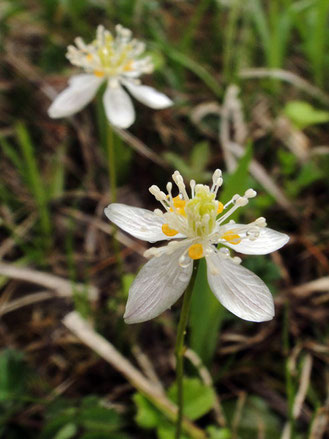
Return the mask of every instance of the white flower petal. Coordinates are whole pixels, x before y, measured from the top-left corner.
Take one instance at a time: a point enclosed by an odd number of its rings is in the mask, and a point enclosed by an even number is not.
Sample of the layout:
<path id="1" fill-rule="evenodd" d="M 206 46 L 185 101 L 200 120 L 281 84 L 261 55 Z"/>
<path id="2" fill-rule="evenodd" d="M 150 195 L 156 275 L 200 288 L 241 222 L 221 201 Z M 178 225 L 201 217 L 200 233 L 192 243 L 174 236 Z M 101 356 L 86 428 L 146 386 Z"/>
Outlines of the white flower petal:
<path id="1" fill-rule="evenodd" d="M 55 99 L 48 110 L 48 115 L 52 118 L 58 118 L 71 116 L 79 111 L 87 105 L 92 100 L 103 80 L 103 79 L 91 74 L 82 74 L 71 77 L 69 81 L 69 86 L 60 93 Z"/>
<path id="2" fill-rule="evenodd" d="M 207 257 L 207 269 L 208 281 L 211 289 L 223 306 L 237 316 L 248 321 L 259 322 L 271 320 L 274 316 L 274 305 L 272 296 L 269 290 L 263 281 L 251 271 L 243 267 L 232 262 L 232 260 L 224 257 L 219 254 L 213 254 Z"/>
<path id="3" fill-rule="evenodd" d="M 193 266 L 192 262 L 188 267 L 182 268 L 179 264 L 179 258 L 185 249 L 180 248 L 170 254 L 164 254 L 158 257 L 154 257 L 149 261 L 145 265 L 138 274 L 129 291 L 129 296 L 124 317 L 126 323 L 138 323 L 146 321 L 156 317 L 174 304 L 184 292 L 188 284 L 191 277 Z"/>
<path id="4" fill-rule="evenodd" d="M 166 236 L 162 231 L 162 226 L 165 222 L 164 218 L 156 215 L 153 212 L 146 209 L 134 207 L 119 203 L 112 203 L 104 211 L 107 218 L 119 227 L 126 232 L 139 239 L 147 241 L 152 243 L 158 241 L 175 239 L 185 237 L 181 233 L 171 237 Z"/>
<path id="5" fill-rule="evenodd" d="M 259 236 L 255 240 L 251 240 L 246 238 L 242 239 L 239 244 L 231 244 L 227 242 L 222 243 L 238 252 L 245 254 L 254 255 L 262 255 L 270 253 L 275 251 L 279 249 L 285 245 L 289 240 L 289 236 L 266 227 L 259 227 Z M 223 226 L 228 230 L 233 230 L 240 228 L 245 226 L 241 224 L 230 224 Z"/>
<path id="6" fill-rule="evenodd" d="M 127 128 L 132 125 L 135 120 L 135 111 L 131 100 L 129 96 L 123 89 L 120 85 L 116 86 L 111 86 L 109 84 L 104 94 L 103 99 L 106 115 L 108 119 L 111 124 L 120 128 Z"/>
<path id="7" fill-rule="evenodd" d="M 163 93 L 159 92 L 153 88 L 149 86 L 141 85 L 137 85 L 129 81 L 123 81 L 123 83 L 134 97 L 142 103 L 153 109 L 163 109 L 173 105 L 173 101 Z"/>

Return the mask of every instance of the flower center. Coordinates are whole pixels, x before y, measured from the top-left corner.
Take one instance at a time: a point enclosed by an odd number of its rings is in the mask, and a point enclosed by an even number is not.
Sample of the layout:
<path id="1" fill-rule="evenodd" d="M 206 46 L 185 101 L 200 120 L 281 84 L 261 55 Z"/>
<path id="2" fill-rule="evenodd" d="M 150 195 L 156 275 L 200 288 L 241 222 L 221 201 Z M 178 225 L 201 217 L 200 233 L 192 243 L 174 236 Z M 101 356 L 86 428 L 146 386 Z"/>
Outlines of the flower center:
<path id="1" fill-rule="evenodd" d="M 193 233 L 194 235 L 202 237 L 210 234 L 214 229 L 216 222 L 216 217 L 218 213 L 220 205 L 218 201 L 215 200 L 215 194 L 211 192 L 208 186 L 202 185 L 197 185 L 195 188 L 195 197 L 186 202 L 185 211 L 189 228 Z"/>
<path id="2" fill-rule="evenodd" d="M 100 44 L 100 41 L 97 40 L 93 43 L 96 48 L 96 52 L 100 61 L 100 63 L 106 73 L 110 75 L 114 75 L 123 72 L 128 72 L 132 70 L 133 64 L 130 56 L 132 51 L 132 45 L 128 42 L 118 40 L 113 38 L 113 36 L 109 33 L 105 33 L 103 40 L 103 44 Z M 96 74 L 96 71 L 93 72 Z"/>
<path id="3" fill-rule="evenodd" d="M 75 40 L 76 46 L 69 46 L 67 56 L 71 63 L 77 66 L 84 68 L 87 72 L 91 72 L 98 77 L 116 77 L 134 72 L 134 78 L 139 76 L 143 73 L 151 73 L 153 69 L 153 64 L 150 57 L 140 58 L 145 49 L 144 43 L 132 38 L 131 31 L 117 24 L 116 29 L 116 35 L 114 36 L 102 26 L 98 26 L 96 38 L 91 44 L 86 44 L 80 37 Z"/>

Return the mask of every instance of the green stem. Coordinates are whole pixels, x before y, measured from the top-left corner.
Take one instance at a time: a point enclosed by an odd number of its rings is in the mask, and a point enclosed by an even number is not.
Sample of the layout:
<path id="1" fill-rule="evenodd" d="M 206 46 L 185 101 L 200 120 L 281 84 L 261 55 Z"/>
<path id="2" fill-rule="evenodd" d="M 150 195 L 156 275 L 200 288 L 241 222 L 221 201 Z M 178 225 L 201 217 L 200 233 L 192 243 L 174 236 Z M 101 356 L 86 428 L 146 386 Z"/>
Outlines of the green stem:
<path id="1" fill-rule="evenodd" d="M 184 345 L 184 341 L 187 323 L 188 323 L 189 312 L 191 303 L 192 294 L 198 269 L 199 264 L 199 260 L 196 260 L 193 269 L 191 278 L 188 286 L 184 294 L 183 303 L 178 326 L 177 336 L 175 349 L 176 361 L 176 366 L 177 392 L 178 397 L 177 398 L 178 412 L 177 416 L 176 429 L 175 439 L 179 439 L 181 437 L 183 414 L 183 386 L 184 364 L 184 353 L 185 349 Z"/>
<path id="2" fill-rule="evenodd" d="M 110 188 L 111 194 L 111 203 L 115 203 L 117 200 L 117 179 L 116 174 L 115 151 L 114 144 L 115 140 L 114 133 L 112 126 L 107 122 L 106 142 L 107 154 L 107 161 L 109 177 Z M 115 225 L 113 225 L 113 232 L 112 236 L 113 240 L 113 247 L 116 260 L 117 261 L 120 278 L 120 283 L 122 282 L 123 266 L 123 262 L 121 257 L 120 250 L 116 237 L 117 229 Z"/>
<path id="3" fill-rule="evenodd" d="M 117 201 L 117 195 L 116 172 L 115 162 L 114 139 L 114 134 L 112 126 L 108 123 L 107 124 L 107 139 L 106 143 L 107 149 L 107 157 L 108 165 L 109 179 L 111 194 L 111 202 L 114 203 Z"/>

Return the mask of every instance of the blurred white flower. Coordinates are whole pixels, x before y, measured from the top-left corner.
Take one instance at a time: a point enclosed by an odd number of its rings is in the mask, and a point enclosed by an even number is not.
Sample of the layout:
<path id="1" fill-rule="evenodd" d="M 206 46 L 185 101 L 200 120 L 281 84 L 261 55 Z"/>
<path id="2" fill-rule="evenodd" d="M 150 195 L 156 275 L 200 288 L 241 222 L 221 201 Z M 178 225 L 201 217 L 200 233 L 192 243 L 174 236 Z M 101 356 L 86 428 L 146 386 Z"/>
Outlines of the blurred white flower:
<path id="1" fill-rule="evenodd" d="M 112 125 L 122 128 L 127 128 L 135 121 L 135 113 L 133 105 L 129 96 L 122 86 L 126 88 L 136 99 L 153 109 L 162 109 L 170 106 L 174 103 L 165 95 L 148 86 L 141 85 L 138 78 L 145 73 L 151 73 L 153 69 L 153 64 L 149 56 L 141 57 L 145 49 L 144 43 L 132 38 L 132 32 L 120 25 L 116 25 L 116 33 L 115 37 L 101 25 L 97 28 L 97 37 L 91 44 L 87 44 L 79 36 L 75 41 L 76 47 L 72 45 L 68 47 L 67 57 L 73 65 L 83 68 L 86 73 L 76 75 L 70 78 L 68 87 L 58 95 L 48 110 L 49 117 L 54 118 L 68 117 L 76 113 L 86 106 L 94 97 L 99 87 L 106 81 L 107 87 L 103 97 L 103 101 L 107 118 Z"/>
<path id="2" fill-rule="evenodd" d="M 205 257 L 207 264 L 207 275 L 210 288 L 220 302 L 229 310 L 242 319 L 258 322 L 270 320 L 274 315 L 274 304 L 270 291 L 262 280 L 249 270 L 241 266 L 239 257 L 231 257 L 228 247 L 245 254 L 256 255 L 266 254 L 277 250 L 287 243 L 289 236 L 266 227 L 266 221 L 262 217 L 247 225 L 237 224 L 232 220 L 224 224 L 235 210 L 248 203 L 248 199 L 257 195 L 254 190 L 248 189 L 243 196 L 236 195 L 224 205 L 216 199 L 217 192 L 223 181 L 221 172 L 218 168 L 213 174 L 211 187 L 190 181 L 191 197 L 188 196 L 183 179 L 177 170 L 172 176 L 178 188 L 178 195 L 174 197 L 172 193 L 172 182 L 167 183 L 167 195 L 156 186 L 151 186 L 150 191 L 161 204 L 165 211 L 156 208 L 154 212 L 117 203 L 111 204 L 105 209 L 106 216 L 115 224 L 138 239 L 153 242 L 164 240 L 171 240 L 168 245 L 158 248 L 152 247 L 144 253 L 146 257 L 152 256 L 151 260 L 141 269 L 131 287 L 124 317 L 127 323 L 138 323 L 154 318 L 173 305 L 184 292 L 191 277 L 194 260 Z M 221 243 L 221 249 L 216 247 Z"/>

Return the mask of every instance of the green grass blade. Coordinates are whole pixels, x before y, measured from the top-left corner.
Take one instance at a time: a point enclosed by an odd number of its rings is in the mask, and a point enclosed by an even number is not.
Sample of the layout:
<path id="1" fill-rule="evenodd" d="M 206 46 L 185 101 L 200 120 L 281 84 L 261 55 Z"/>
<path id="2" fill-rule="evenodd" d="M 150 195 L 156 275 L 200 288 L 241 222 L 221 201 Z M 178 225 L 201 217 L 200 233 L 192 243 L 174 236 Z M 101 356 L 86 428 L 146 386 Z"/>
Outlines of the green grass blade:
<path id="1" fill-rule="evenodd" d="M 221 201 L 225 204 L 227 202 L 238 192 L 241 196 L 248 187 L 248 173 L 249 165 L 251 161 L 253 153 L 253 148 L 250 142 L 247 147 L 246 152 L 240 160 L 238 166 L 233 174 L 224 176 L 224 187 L 222 192 L 220 196 Z"/>
<path id="2" fill-rule="evenodd" d="M 312 31 L 307 34 L 307 38 L 309 38 L 309 53 L 315 80 L 319 86 L 323 86 L 324 84 L 325 67 L 324 63 L 326 59 L 327 51 L 329 44 L 329 28 L 328 24 L 329 12 L 329 4 L 328 0 L 319 0 L 315 5 L 316 11 L 315 22 Z"/>
<path id="3" fill-rule="evenodd" d="M 24 161 L 24 168 L 28 186 L 37 206 L 40 220 L 41 229 L 45 239 L 46 248 L 50 245 L 52 238 L 52 228 L 48 206 L 47 190 L 40 174 L 35 156 L 35 151 L 26 127 L 21 123 L 17 123 L 16 130 L 18 141 Z"/>
<path id="4" fill-rule="evenodd" d="M 201 79 L 208 88 L 214 93 L 216 97 L 222 97 L 222 88 L 219 83 L 208 71 L 208 70 L 188 56 L 172 47 L 166 47 L 164 50 L 169 58 L 170 58 L 177 63 L 181 65 L 192 72 Z"/>
<path id="5" fill-rule="evenodd" d="M 186 29 L 179 45 L 182 52 L 190 52 L 191 45 L 195 34 L 200 23 L 206 11 L 211 4 L 212 0 L 202 0 L 196 6 L 195 11 L 193 15 L 189 21 L 189 23 Z"/>

